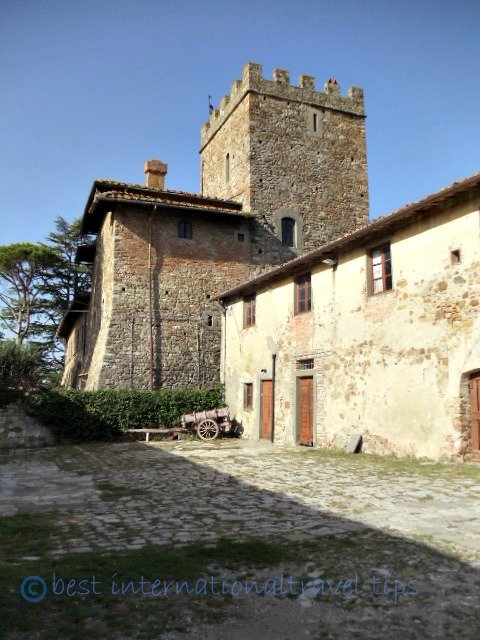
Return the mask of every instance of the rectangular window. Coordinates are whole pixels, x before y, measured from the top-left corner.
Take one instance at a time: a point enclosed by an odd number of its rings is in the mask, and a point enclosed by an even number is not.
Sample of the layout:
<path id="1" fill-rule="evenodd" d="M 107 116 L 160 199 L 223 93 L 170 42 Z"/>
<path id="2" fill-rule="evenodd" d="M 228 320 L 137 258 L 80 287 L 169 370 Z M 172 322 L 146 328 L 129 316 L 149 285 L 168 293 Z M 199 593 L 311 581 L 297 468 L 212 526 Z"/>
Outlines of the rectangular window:
<path id="1" fill-rule="evenodd" d="M 249 409 L 253 408 L 253 384 L 251 383 L 245 383 L 244 386 L 244 409 Z"/>
<path id="2" fill-rule="evenodd" d="M 312 358 L 307 358 L 303 359 L 297 360 L 296 367 L 297 369 L 302 370 L 309 370 L 314 369 L 314 359 Z"/>
<path id="3" fill-rule="evenodd" d="M 390 245 L 388 242 L 387 244 L 374 248 L 369 251 L 370 274 L 370 281 L 369 294 L 371 295 L 387 291 L 392 289 L 392 281 L 391 258 Z"/>
<path id="4" fill-rule="evenodd" d="M 305 274 L 295 279 L 295 314 L 299 314 L 311 311 L 312 306 L 311 303 L 311 274 Z"/>
<path id="5" fill-rule="evenodd" d="M 249 327 L 255 325 L 255 314 L 256 298 L 255 294 L 244 298 L 244 328 Z"/>
<path id="6" fill-rule="evenodd" d="M 456 250 L 452 250 L 450 256 L 451 261 L 451 265 L 455 265 L 460 263 L 461 259 L 461 257 L 460 250 L 458 249 Z"/>

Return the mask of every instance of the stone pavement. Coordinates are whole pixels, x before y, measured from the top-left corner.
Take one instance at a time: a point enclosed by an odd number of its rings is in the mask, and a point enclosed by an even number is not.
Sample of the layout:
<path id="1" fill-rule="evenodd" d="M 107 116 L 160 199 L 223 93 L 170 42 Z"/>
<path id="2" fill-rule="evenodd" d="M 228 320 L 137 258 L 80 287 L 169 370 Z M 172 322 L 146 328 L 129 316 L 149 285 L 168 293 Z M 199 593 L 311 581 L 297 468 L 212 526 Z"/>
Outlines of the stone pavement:
<path id="1" fill-rule="evenodd" d="M 419 540 L 453 550 L 458 557 L 476 564 L 480 559 L 480 539 L 478 521 L 479 486 L 473 478 L 392 471 L 392 465 L 385 471 L 381 465 L 355 464 L 348 458 L 319 456 L 314 450 L 272 447 L 269 443 L 252 443 L 226 439 L 217 443 L 190 441 L 145 444 L 141 443 L 102 444 L 23 451 L 0 456 L 0 516 L 29 512 L 53 512 L 61 534 L 52 541 L 55 554 L 83 550 L 138 548 L 148 542 L 167 545 L 214 540 L 220 536 L 241 539 L 251 536 L 273 539 L 280 536 L 294 540 L 368 528 Z"/>

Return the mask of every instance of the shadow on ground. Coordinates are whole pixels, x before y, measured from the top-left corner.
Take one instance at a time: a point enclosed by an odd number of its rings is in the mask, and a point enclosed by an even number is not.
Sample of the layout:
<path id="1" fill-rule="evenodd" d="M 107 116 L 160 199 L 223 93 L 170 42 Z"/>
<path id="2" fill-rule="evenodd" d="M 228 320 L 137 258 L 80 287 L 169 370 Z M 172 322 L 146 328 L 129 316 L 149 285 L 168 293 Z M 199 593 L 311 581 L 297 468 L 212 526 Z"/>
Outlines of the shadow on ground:
<path id="1" fill-rule="evenodd" d="M 302 494 L 301 480 L 309 473 L 307 492 L 326 480 L 324 459 L 305 467 L 301 458 L 267 448 L 239 448 L 226 442 L 217 446 L 147 446 L 140 444 L 90 445 L 23 452 L 1 457 L 0 546 L 3 558 L 1 635 L 6 638 L 118 638 L 210 639 L 377 638 L 452 638 L 473 640 L 478 637 L 480 575 L 477 566 L 433 547 L 400 537 L 314 505 L 286 494 L 284 489 L 298 477 L 297 496 Z M 260 488 L 261 477 L 238 478 L 250 456 L 260 456 L 278 479 L 278 489 Z M 38 602 L 28 602 L 42 594 L 42 582 L 20 595 L 20 585 L 28 575 L 44 579 L 47 592 Z M 389 478 L 384 479 L 384 501 L 388 501 Z M 219 457 L 227 473 L 211 465 Z"/>

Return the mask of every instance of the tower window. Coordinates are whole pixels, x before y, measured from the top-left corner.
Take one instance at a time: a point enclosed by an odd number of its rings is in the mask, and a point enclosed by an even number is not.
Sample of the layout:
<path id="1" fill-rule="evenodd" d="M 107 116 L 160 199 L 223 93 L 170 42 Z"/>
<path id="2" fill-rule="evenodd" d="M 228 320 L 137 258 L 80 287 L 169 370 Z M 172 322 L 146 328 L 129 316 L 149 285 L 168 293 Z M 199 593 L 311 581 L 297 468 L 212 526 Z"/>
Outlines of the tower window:
<path id="1" fill-rule="evenodd" d="M 225 163 L 225 181 L 228 183 L 230 180 L 230 157 L 229 153 L 226 154 Z"/>
<path id="2" fill-rule="evenodd" d="M 282 245 L 290 247 L 295 247 L 295 219 L 288 217 L 283 217 L 281 223 Z"/>
<path id="3" fill-rule="evenodd" d="M 308 130 L 311 133 L 319 135 L 322 135 L 323 127 L 323 119 L 321 110 L 312 108 L 307 111 L 307 117 L 305 123 Z"/>
<path id="4" fill-rule="evenodd" d="M 181 238 L 188 239 L 192 239 L 192 226 L 190 222 L 186 221 L 181 221 L 178 225 L 178 237 Z"/>

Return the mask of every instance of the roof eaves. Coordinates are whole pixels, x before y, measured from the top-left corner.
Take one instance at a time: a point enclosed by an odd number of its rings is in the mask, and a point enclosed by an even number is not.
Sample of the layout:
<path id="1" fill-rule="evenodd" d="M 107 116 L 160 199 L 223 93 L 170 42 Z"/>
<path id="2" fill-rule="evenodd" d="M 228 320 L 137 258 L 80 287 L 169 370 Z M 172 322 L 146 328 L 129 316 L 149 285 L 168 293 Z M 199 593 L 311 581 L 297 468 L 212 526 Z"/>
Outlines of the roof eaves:
<path id="1" fill-rule="evenodd" d="M 198 205 L 194 203 L 182 202 L 174 202 L 163 200 L 132 198 L 127 198 L 115 195 L 103 194 L 100 196 L 96 196 L 94 202 L 96 204 L 101 201 L 106 202 L 125 203 L 146 206 L 156 206 L 162 208 L 175 209 L 179 209 L 191 211 L 197 211 L 246 218 L 252 218 L 252 214 L 245 212 L 206 206 Z"/>
<path id="2" fill-rule="evenodd" d="M 111 201 L 120 202 L 135 202 L 141 204 L 155 204 L 166 207 L 187 208 L 191 210 L 205 211 L 209 210 L 224 214 L 228 213 L 242 217 L 252 217 L 247 213 L 242 211 L 243 207 L 242 203 L 234 200 L 224 200 L 205 196 L 195 193 L 172 190 L 162 190 L 152 189 L 144 186 L 101 179 L 96 179 L 93 184 L 82 216 L 82 232 L 86 232 L 90 228 L 89 224 L 99 202 Z"/>
<path id="3" fill-rule="evenodd" d="M 67 339 L 69 336 L 73 328 L 78 317 L 72 314 L 84 313 L 88 312 L 88 308 L 90 300 L 91 293 L 86 293 L 82 294 L 78 294 L 65 312 L 60 322 L 56 332 L 56 337 Z"/>
<path id="4" fill-rule="evenodd" d="M 286 277 L 294 272 L 297 267 L 304 266 L 318 262 L 321 257 L 341 249 L 345 249 L 350 245 L 359 243 L 382 233 L 388 228 L 396 226 L 404 226 L 409 223 L 412 218 L 419 214 L 430 212 L 432 208 L 439 206 L 448 200 L 475 188 L 480 188 L 480 172 L 467 178 L 457 181 L 438 191 L 427 196 L 416 202 L 407 204 L 387 215 L 377 218 L 366 226 L 339 237 L 302 256 L 295 258 L 244 283 L 222 293 L 213 299 L 219 301 L 234 297 L 252 290 L 260 285 Z"/>

